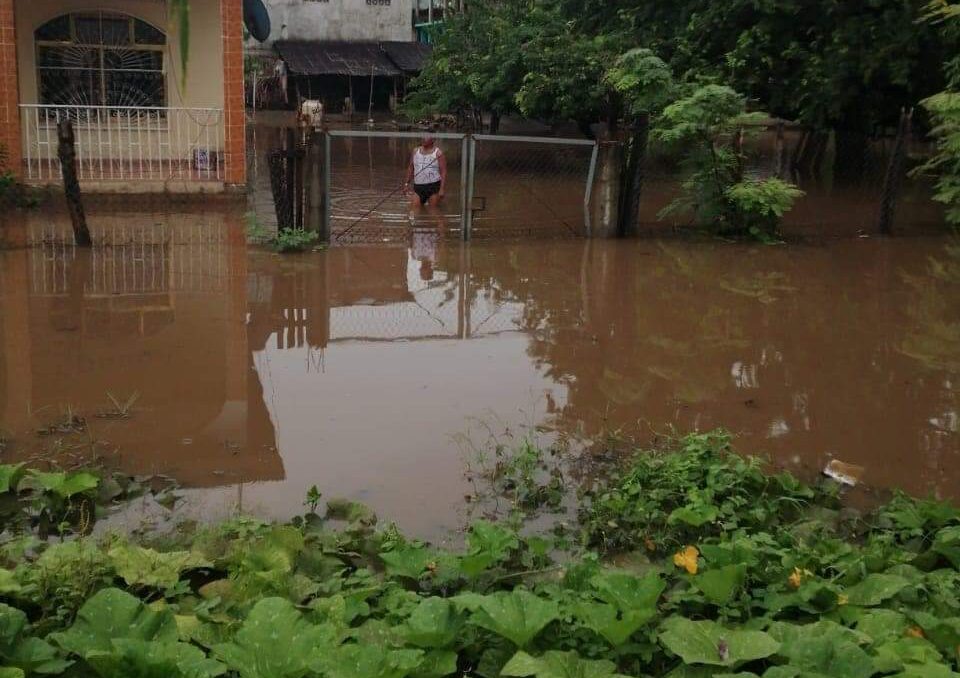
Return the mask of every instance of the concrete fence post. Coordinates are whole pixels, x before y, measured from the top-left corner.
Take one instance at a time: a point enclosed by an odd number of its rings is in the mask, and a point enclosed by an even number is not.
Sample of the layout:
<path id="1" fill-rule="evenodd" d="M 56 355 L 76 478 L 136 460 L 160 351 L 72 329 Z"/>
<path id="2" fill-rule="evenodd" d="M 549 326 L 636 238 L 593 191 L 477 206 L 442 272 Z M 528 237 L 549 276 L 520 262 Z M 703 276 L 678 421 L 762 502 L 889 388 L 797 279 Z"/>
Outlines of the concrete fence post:
<path id="1" fill-rule="evenodd" d="M 591 236 L 598 238 L 614 238 L 618 236 L 620 203 L 623 145 L 620 141 L 605 140 L 599 142 L 596 176 L 593 188 L 593 196 L 590 202 L 591 214 Z"/>

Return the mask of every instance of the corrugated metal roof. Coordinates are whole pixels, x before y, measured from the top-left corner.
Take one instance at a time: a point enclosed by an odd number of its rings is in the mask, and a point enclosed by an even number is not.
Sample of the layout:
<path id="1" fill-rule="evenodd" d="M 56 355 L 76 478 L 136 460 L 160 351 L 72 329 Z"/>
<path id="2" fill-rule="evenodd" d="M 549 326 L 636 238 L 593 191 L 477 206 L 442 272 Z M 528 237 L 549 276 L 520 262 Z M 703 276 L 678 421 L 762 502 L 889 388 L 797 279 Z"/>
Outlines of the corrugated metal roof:
<path id="1" fill-rule="evenodd" d="M 360 76 L 397 76 L 403 74 L 380 47 L 379 43 L 282 41 L 275 43 L 275 47 L 286 64 L 290 73 L 294 75 L 337 75 Z"/>
<path id="2" fill-rule="evenodd" d="M 389 41 L 381 43 L 382 48 L 393 63 L 401 70 L 409 74 L 420 73 L 432 52 L 432 46 L 416 42 L 405 42 Z"/>

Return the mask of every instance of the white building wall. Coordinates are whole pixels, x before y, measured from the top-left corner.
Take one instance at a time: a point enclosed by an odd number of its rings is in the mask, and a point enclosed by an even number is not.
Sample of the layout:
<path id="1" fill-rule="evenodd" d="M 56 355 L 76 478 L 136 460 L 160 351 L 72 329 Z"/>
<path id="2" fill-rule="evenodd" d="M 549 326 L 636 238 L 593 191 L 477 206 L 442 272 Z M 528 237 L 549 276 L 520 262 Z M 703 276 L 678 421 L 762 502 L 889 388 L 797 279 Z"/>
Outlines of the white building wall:
<path id="1" fill-rule="evenodd" d="M 340 41 L 409 41 L 414 39 L 412 16 L 416 0 L 265 0 L 271 21 L 271 33 L 269 41 L 262 46 L 269 46 L 279 40 Z M 261 45 L 252 39 L 249 46 L 256 47 Z"/>

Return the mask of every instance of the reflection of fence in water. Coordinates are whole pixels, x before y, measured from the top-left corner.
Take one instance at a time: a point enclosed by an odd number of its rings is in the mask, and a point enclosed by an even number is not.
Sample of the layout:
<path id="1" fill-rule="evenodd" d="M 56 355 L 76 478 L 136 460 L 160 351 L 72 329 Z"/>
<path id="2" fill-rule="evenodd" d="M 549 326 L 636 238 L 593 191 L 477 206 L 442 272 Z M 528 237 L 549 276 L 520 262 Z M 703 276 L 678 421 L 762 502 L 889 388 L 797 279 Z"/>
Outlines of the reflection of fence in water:
<path id="1" fill-rule="evenodd" d="M 471 289 L 467 276 L 437 271 L 433 280 L 424 281 L 420 275 L 419 262 L 412 258 L 408 261 L 407 286 L 411 298 L 407 301 L 381 305 L 357 305 L 330 308 L 330 341 L 364 340 L 369 341 L 394 341 L 449 338 L 454 339 L 476 338 L 520 330 L 523 305 L 513 301 L 499 301 L 480 294 Z"/>
<path id="2" fill-rule="evenodd" d="M 89 264 L 83 285 L 85 295 L 113 295 L 179 292 L 220 292 L 225 290 L 231 268 L 225 229 L 194 225 L 157 225 L 130 227 L 125 225 L 99 228 L 96 235 L 98 246 L 89 250 Z M 53 224 L 30 232 L 31 292 L 37 295 L 61 295 L 69 293 L 72 283 L 70 270 L 76 263 L 78 251 L 72 244 L 72 233 L 69 228 Z"/>

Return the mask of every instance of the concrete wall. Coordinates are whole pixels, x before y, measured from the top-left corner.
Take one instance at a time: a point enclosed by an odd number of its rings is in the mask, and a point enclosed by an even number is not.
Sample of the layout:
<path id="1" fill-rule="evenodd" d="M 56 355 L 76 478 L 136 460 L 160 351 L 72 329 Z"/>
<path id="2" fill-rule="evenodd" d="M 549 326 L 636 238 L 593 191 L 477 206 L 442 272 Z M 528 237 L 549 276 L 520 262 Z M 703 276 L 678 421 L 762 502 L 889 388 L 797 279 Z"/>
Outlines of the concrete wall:
<path id="1" fill-rule="evenodd" d="M 271 20 L 271 36 L 265 47 L 278 40 L 353 41 L 408 41 L 414 38 L 412 17 L 415 0 L 265 0 Z M 250 41 L 249 46 L 261 46 L 255 41 Z"/>
<path id="2" fill-rule="evenodd" d="M 36 51 L 34 47 L 34 30 L 47 21 L 70 11 L 104 10 L 120 12 L 137 17 L 167 32 L 167 48 L 165 58 L 168 106 L 223 108 L 224 104 L 223 70 L 223 41 L 212 38 L 221 36 L 221 8 L 218 2 L 191 2 L 191 29 L 190 52 L 186 81 L 182 76 L 182 68 L 179 57 L 179 36 L 177 30 L 168 31 L 167 4 L 156 0 L 32 0 L 25 2 L 21 0 L 15 6 L 20 95 L 20 103 L 38 103 L 36 64 Z"/>

